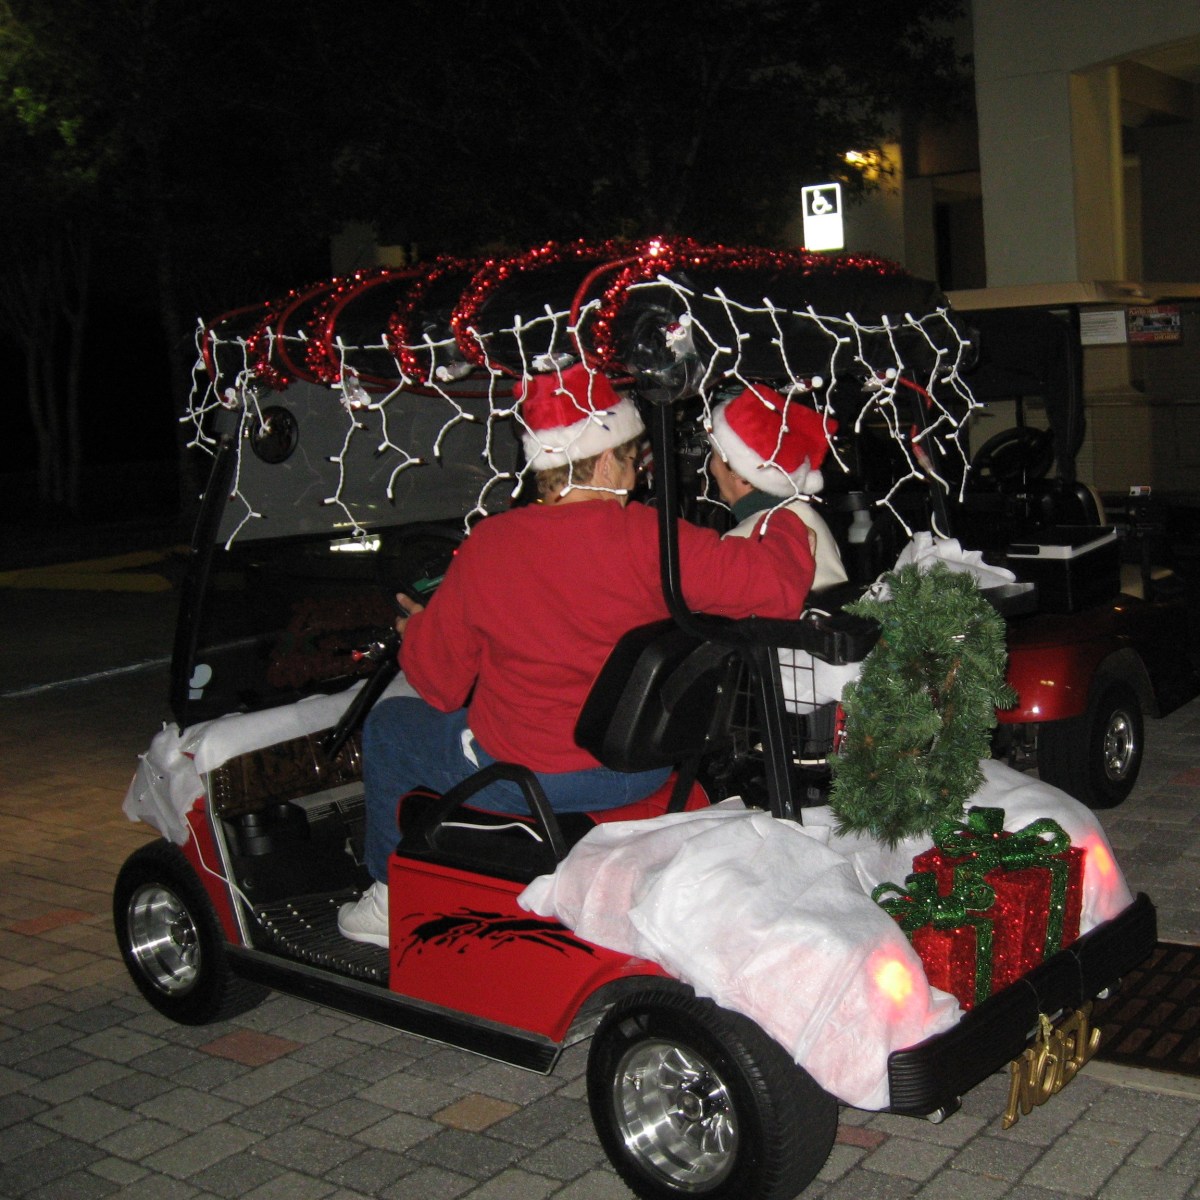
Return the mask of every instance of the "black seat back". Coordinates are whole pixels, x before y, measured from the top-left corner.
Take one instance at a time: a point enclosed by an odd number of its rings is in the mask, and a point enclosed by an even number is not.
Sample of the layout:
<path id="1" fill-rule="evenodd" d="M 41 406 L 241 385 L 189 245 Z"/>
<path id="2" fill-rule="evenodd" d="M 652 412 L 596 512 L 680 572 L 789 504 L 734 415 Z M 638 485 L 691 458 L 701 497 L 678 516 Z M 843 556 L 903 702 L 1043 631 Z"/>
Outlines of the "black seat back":
<path id="1" fill-rule="evenodd" d="M 1107 523 L 1101 504 L 1092 489 L 1080 482 L 1068 483 L 1055 479 L 1040 499 L 1046 526 L 1071 525 L 1099 527 Z"/>
<path id="2" fill-rule="evenodd" d="M 576 723 L 576 742 L 606 766 L 614 770 L 637 771 L 675 765 L 729 741 L 729 720 L 740 662 L 734 647 L 692 637 L 668 619 L 633 629 L 620 639 L 594 682 Z"/>

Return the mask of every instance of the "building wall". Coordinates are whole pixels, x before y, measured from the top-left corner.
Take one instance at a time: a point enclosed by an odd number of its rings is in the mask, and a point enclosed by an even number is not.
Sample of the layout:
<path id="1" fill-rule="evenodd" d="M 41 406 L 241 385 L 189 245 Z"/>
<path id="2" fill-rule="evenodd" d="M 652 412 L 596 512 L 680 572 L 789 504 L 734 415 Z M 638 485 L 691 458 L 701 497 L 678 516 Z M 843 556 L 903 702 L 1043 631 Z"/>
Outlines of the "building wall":
<path id="1" fill-rule="evenodd" d="M 1143 278 L 1150 281 L 1195 283 L 1200 280 L 1200 237 L 1196 232 L 1200 181 L 1200 122 L 1142 127 L 1137 136 L 1141 170 L 1141 209 Z M 1200 492 L 1200 302 L 1182 304 L 1183 335 L 1180 344 L 1138 348 L 1131 356 L 1131 377 L 1152 404 L 1152 471 L 1155 484 L 1162 490 L 1177 492 Z"/>
<path id="2" fill-rule="evenodd" d="M 900 186 L 888 185 L 865 200 L 851 204 L 844 216 L 845 241 L 847 249 L 857 253 L 869 253 L 899 261 L 905 261 L 905 202 Z"/>
<path id="3" fill-rule="evenodd" d="M 1143 127 L 1137 134 L 1141 181 L 1142 278 L 1155 281 L 1194 282 L 1200 279 L 1200 169 L 1200 115 L 1190 123 Z"/>
<path id="4" fill-rule="evenodd" d="M 972 20 L 961 34 L 975 56 L 978 159 L 944 131 L 931 138 L 907 137 L 898 192 L 887 189 L 846 213 L 846 248 L 880 253 L 951 289 L 1123 279 L 1200 283 L 1200 237 L 1194 233 L 1200 184 L 1200 109 L 1171 123 L 1129 124 L 1129 104 L 1172 81 L 1129 58 L 1200 38 L 1200 0 L 1154 0 L 1135 6 L 1127 0 L 971 0 Z M 1083 352 L 1088 431 L 1079 459 L 1079 473 L 1110 493 L 1137 484 L 1200 495 L 1200 336 L 1200 311 L 1186 317 L 1184 343 L 1177 347 L 1087 346 Z M 1200 94 L 1179 82 L 1184 95 Z"/>
<path id="5" fill-rule="evenodd" d="M 986 235 L 988 281 L 991 286 L 1096 277 L 1090 267 L 1112 254 L 1110 245 L 1097 250 L 1091 239 L 1081 249 L 1076 206 L 1076 188 L 1093 189 L 1098 199 L 1114 180 L 1110 168 L 1100 161 L 1107 150 L 1094 144 L 1104 135 L 1081 125 L 1080 112 L 1072 113 L 1072 72 L 1096 71 L 1076 83 L 1076 103 L 1088 105 L 1095 120 L 1105 119 L 1112 100 L 1103 66 L 1137 51 L 1200 35 L 1200 5 L 1194 0 L 1160 0 L 1135 6 L 1124 0 L 973 0 L 975 68 Z M 1080 139 L 1087 162 L 1077 162 L 1075 141 Z"/>
<path id="6" fill-rule="evenodd" d="M 1126 57 L 1200 36 L 1200 4 L 1195 0 L 1160 0 L 1133 6 L 1126 0 L 972 0 L 987 284 L 993 286 L 1130 278 L 1200 282 L 1200 248 L 1192 231 L 1200 178 L 1200 134 L 1195 123 L 1135 130 L 1136 166 L 1131 169 L 1122 129 L 1122 104 L 1133 67 L 1119 65 Z M 1200 397 L 1193 382 L 1200 376 L 1200 354 L 1187 336 L 1182 347 L 1101 347 L 1084 349 L 1088 435 L 1079 460 L 1080 474 L 1105 491 L 1121 492 L 1133 484 L 1150 483 L 1161 490 L 1200 494 L 1200 452 L 1193 451 L 1200 428 Z"/>

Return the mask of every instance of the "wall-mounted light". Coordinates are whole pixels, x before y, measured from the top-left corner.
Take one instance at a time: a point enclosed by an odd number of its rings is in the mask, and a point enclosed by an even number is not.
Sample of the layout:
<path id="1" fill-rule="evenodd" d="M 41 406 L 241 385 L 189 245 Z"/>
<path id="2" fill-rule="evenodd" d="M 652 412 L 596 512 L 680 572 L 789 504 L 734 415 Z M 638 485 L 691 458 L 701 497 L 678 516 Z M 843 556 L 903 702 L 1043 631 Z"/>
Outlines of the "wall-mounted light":
<path id="1" fill-rule="evenodd" d="M 869 149 L 865 150 L 848 150 L 842 156 L 843 161 L 866 182 L 874 184 L 879 182 L 881 178 L 894 175 L 895 167 L 885 152 L 878 149 Z"/>

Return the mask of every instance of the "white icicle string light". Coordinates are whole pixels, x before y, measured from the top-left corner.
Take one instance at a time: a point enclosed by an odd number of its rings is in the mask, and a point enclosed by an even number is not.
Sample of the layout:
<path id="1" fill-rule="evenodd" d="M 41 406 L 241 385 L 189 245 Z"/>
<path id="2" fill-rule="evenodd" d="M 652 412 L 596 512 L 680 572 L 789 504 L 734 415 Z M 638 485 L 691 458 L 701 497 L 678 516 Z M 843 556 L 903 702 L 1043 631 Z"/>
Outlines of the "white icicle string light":
<path id="1" fill-rule="evenodd" d="M 948 494 L 950 485 L 918 458 L 913 445 L 936 438 L 946 449 L 951 442 L 965 467 L 967 459 L 960 434 L 970 416 L 980 406 L 961 376 L 968 344 L 959 334 L 944 307 L 918 318 L 907 312 L 902 321 L 865 325 L 849 314 L 839 317 L 819 315 L 811 306 L 803 310 L 783 308 L 765 297 L 760 308 L 735 302 L 718 289 L 702 298 L 716 301 L 739 336 L 736 349 L 724 344 L 698 318 L 693 303 L 696 293 L 664 275 L 649 284 L 634 285 L 629 291 L 651 286 L 669 286 L 683 309 L 699 358 L 708 365 L 700 387 L 706 427 L 711 427 L 712 405 L 732 383 L 744 387 L 750 382 L 740 371 L 744 333 L 740 332 L 739 314 L 767 317 L 777 334 L 770 343 L 778 356 L 778 368 L 771 375 L 811 394 L 817 411 L 827 420 L 833 415 L 829 393 L 848 375 L 864 377 L 862 406 L 854 421 L 857 434 L 872 417 L 881 418 L 890 438 L 901 451 L 906 472 L 878 503 L 889 509 L 906 531 L 912 533 L 893 501 L 905 483 L 931 479 Z M 916 333 L 930 349 L 934 365 L 922 384 L 932 406 L 926 430 L 911 440 L 907 432 L 912 419 L 906 415 L 912 400 L 906 388 L 901 399 L 899 377 L 906 366 L 897 343 L 897 332 Z M 821 398 L 788 360 L 781 317 L 810 322 L 826 339 L 830 351 L 824 376 L 832 382 Z M 938 399 L 939 388 L 949 388 L 958 402 L 957 412 Z M 829 450 L 843 471 L 848 467 L 835 442 Z M 949 339 L 952 355 L 939 347 Z M 941 339 L 932 336 L 931 329 L 943 334 Z M 888 348 L 881 357 L 880 343 Z M 786 383 L 777 390 L 788 391 Z"/>
<path id="2" fill-rule="evenodd" d="M 711 428 L 713 406 L 728 393 L 767 378 L 790 402 L 811 404 L 827 422 L 834 414 L 833 391 L 843 396 L 860 389 L 852 428 L 861 435 L 867 422 L 880 423 L 901 454 L 902 476 L 879 501 L 908 530 L 895 500 L 906 483 L 930 481 L 949 492 L 949 483 L 931 472 L 918 447 L 927 441 L 967 462 L 961 435 L 968 418 L 979 406 L 962 376 L 968 346 L 945 309 L 865 326 L 851 315 L 833 316 L 780 306 L 766 296 L 759 305 L 743 305 L 718 288 L 703 295 L 664 275 L 652 281 L 630 285 L 631 294 L 645 287 L 670 288 L 680 314 L 665 335 L 666 345 L 681 357 L 686 354 L 704 368 L 697 387 L 705 428 Z M 530 472 L 528 465 L 512 470 L 496 460 L 497 435 L 505 425 L 518 437 L 526 429 L 518 401 L 511 396 L 512 371 L 491 359 L 489 343 L 516 345 L 520 373 L 527 377 L 585 359 L 583 334 L 601 302 L 593 299 L 575 316 L 548 308 L 491 335 L 467 330 L 484 365 L 472 372 L 487 387 L 474 393 L 487 401 L 487 416 L 467 410 L 459 381 L 469 367 L 452 335 L 436 340 L 423 330 L 414 349 L 430 364 L 429 379 L 418 382 L 404 376 L 386 393 L 368 391 L 348 361 L 357 350 L 381 351 L 383 341 L 359 348 L 336 340 L 340 381 L 329 388 L 346 421 L 340 452 L 330 456 L 334 487 L 318 501 L 342 511 L 356 535 L 363 530 L 347 498 L 347 455 L 355 437 L 374 436 L 376 456 L 395 459 L 386 477 L 386 499 L 393 500 L 398 475 L 440 462 L 445 440 L 460 423 L 484 424 L 483 479 L 463 526 L 495 509 L 494 493 L 502 484 L 509 498 L 517 496 Z M 231 499 L 246 509 L 229 540 L 262 514 L 241 490 L 241 458 L 270 389 L 255 375 L 246 340 L 199 328 L 197 346 L 210 339 L 210 356 L 238 362 L 237 374 L 212 381 L 201 353 L 195 366 L 188 413 L 180 419 L 193 427 L 189 446 L 213 453 L 216 443 L 206 428 L 211 414 L 223 407 L 240 409 Z M 926 412 L 925 430 L 911 435 L 913 392 L 899 377 L 907 368 L 899 344 L 899 333 L 925 341 L 925 356 L 932 364 L 919 381 Z M 427 444 L 417 445 L 394 430 L 397 407 L 415 403 L 444 405 L 444 413 Z M 822 370 L 801 370 L 789 358 L 784 326 L 809 323 L 828 347 Z M 765 371 L 759 344 L 753 379 L 743 361 L 750 317 L 774 330 L 767 345 L 777 361 Z M 735 337 L 717 334 L 699 315 L 700 300 L 724 315 Z M 372 434 L 363 417 L 377 413 L 381 428 Z M 700 499 L 718 504 L 705 478 Z M 848 466 L 834 443 L 829 453 L 844 471 Z M 290 336 L 299 362 L 304 338 Z M 568 478 L 568 489 L 587 486 L 609 491 Z M 268 332 L 273 353 L 280 335 Z"/>

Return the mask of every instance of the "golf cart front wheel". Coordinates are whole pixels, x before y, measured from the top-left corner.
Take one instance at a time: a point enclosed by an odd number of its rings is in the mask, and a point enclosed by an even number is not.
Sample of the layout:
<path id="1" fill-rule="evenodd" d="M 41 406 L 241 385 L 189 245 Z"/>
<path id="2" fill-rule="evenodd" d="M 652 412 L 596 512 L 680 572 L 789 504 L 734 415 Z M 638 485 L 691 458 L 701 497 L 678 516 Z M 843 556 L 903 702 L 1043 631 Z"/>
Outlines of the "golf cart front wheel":
<path id="1" fill-rule="evenodd" d="M 155 1009 L 178 1023 L 197 1025 L 232 1017 L 257 1005 L 268 993 L 267 989 L 240 979 L 232 974 L 224 948 L 224 937 L 209 898 L 183 854 L 172 844 L 162 839 L 139 848 L 126 861 L 118 875 L 113 898 L 114 928 L 125 964 L 140 992 Z"/>
<path id="2" fill-rule="evenodd" d="M 680 1198 L 790 1200 L 814 1178 L 830 1153 L 837 1126 L 837 1102 L 791 1060 L 782 1047 L 748 1019 L 720 1008 L 680 985 L 677 989 L 654 989 L 635 994 L 615 1004 L 594 1037 L 588 1064 L 588 1097 L 598 1136 L 613 1165 L 629 1188 L 644 1200 L 676 1200 Z"/>

